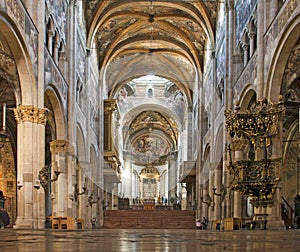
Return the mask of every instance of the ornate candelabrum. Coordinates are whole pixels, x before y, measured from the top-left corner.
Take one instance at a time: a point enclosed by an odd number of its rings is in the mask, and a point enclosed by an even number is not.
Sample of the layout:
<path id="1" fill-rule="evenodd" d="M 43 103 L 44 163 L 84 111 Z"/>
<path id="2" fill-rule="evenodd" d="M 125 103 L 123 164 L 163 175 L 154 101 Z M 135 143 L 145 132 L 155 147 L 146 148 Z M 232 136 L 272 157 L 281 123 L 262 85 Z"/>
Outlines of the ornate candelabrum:
<path id="1" fill-rule="evenodd" d="M 273 196 L 277 185 L 280 180 L 280 158 L 275 159 L 271 159 L 272 151 L 272 138 L 277 134 L 279 120 L 281 122 L 284 112 L 283 102 L 281 98 L 276 105 L 266 99 L 262 99 L 254 103 L 247 111 L 240 111 L 239 105 L 237 104 L 234 112 L 230 110 L 225 111 L 226 123 L 226 127 L 230 137 L 234 139 L 243 140 L 248 151 L 248 159 L 244 160 L 232 160 L 230 144 L 227 149 L 230 158 L 228 168 L 232 179 L 229 185 L 230 189 L 238 191 L 243 194 L 251 197 L 253 206 L 259 207 L 261 206 L 265 207 L 273 204 Z"/>
<path id="2" fill-rule="evenodd" d="M 204 197 L 202 197 L 200 198 L 201 202 L 201 203 L 208 204 L 206 205 L 211 206 L 212 200 L 211 196 L 208 194 L 206 194 L 204 199 Z"/>
<path id="3" fill-rule="evenodd" d="M 38 178 L 39 178 L 40 183 L 44 189 L 46 189 L 49 183 L 49 182 L 53 182 L 57 181 L 59 176 L 61 172 L 59 171 L 54 171 L 52 177 L 51 176 L 51 169 L 52 165 L 50 164 L 48 165 L 43 167 L 39 172 Z"/>
<path id="4" fill-rule="evenodd" d="M 221 183 L 220 193 L 215 192 L 217 191 L 217 188 L 215 187 L 212 188 L 213 194 L 216 196 L 220 197 L 222 203 L 224 201 L 226 194 L 226 187 L 222 184 Z"/>

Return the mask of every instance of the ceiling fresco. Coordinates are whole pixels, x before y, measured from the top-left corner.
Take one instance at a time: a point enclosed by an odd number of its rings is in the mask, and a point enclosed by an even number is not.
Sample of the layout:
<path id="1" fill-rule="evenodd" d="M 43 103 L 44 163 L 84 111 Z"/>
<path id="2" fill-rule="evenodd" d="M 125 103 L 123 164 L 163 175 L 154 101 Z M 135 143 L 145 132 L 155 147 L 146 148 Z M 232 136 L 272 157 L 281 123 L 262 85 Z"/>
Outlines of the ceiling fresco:
<path id="1" fill-rule="evenodd" d="M 179 133 L 184 127 L 188 114 L 192 110 L 194 93 L 202 79 L 204 61 L 214 47 L 214 39 L 218 1 L 190 0 L 157 1 L 151 0 L 145 1 L 135 0 L 131 1 L 119 0 L 89 1 L 85 3 L 88 32 L 87 39 L 90 46 L 96 48 L 99 59 L 100 75 L 104 89 L 109 99 L 117 99 L 121 117 L 120 128 L 122 132 L 124 150 L 130 153 L 133 163 L 142 165 L 155 162 L 161 164 L 165 162 L 164 158 L 177 149 Z M 145 76 L 155 76 L 155 81 L 145 80 Z"/>

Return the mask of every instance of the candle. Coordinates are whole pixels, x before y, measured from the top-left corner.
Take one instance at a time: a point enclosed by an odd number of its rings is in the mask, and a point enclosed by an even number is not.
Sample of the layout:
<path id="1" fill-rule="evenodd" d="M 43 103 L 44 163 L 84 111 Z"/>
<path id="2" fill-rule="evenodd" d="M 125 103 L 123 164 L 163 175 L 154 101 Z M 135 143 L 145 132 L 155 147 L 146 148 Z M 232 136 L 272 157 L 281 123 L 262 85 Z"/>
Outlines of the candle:
<path id="1" fill-rule="evenodd" d="M 6 116 L 6 103 L 4 103 L 3 106 L 3 131 L 5 131 L 5 128 L 6 124 L 5 126 Z"/>

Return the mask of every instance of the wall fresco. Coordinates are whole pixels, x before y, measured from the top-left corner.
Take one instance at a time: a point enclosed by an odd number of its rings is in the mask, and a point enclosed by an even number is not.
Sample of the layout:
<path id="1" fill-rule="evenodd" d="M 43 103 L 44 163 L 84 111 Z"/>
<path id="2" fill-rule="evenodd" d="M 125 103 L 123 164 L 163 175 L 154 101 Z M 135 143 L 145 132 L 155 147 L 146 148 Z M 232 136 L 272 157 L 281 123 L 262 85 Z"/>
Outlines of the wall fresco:
<path id="1" fill-rule="evenodd" d="M 225 65 L 226 61 L 225 48 L 225 39 L 222 40 L 224 41 L 220 47 L 218 52 L 217 53 L 217 58 L 216 62 L 217 68 L 217 83 L 218 85 L 223 77 L 224 79 L 225 73 Z"/>
<path id="2" fill-rule="evenodd" d="M 276 39 L 277 39 L 280 32 L 285 30 L 284 28 L 288 23 L 289 18 L 291 17 L 293 13 L 299 5 L 300 4 L 300 0 L 290 0 L 283 8 L 278 15 L 276 19 L 272 24 L 266 33 L 266 34 L 264 38 L 265 58 L 265 64 L 264 69 L 265 77 L 266 79 L 269 71 L 271 61 L 273 56 L 273 52 L 276 48 L 275 43 Z"/>
<path id="3" fill-rule="evenodd" d="M 5 0 L 5 2 L 1 0 L 0 6 L 0 10 L 2 9 L 3 11 L 7 13 L 10 18 L 12 18 L 19 27 L 19 29 L 25 40 L 27 45 L 28 45 L 28 49 L 29 55 L 31 59 L 35 76 L 37 80 L 38 66 L 38 33 L 36 28 L 32 22 L 25 9 L 21 1 L 19 0 Z"/>
<path id="4" fill-rule="evenodd" d="M 68 5 L 66 0 L 46 0 L 46 4 L 49 10 L 49 14 L 53 14 L 52 15 L 54 18 L 54 22 L 57 30 L 58 29 L 60 31 L 60 35 L 61 37 L 65 42 L 66 38 L 66 35 L 65 37 L 66 32 L 66 28 L 67 12 L 67 7 Z"/>
<path id="5" fill-rule="evenodd" d="M 236 22 L 236 44 L 238 44 L 238 42 L 240 39 L 240 38 L 242 35 L 243 30 L 245 27 L 257 2 L 257 0 L 238 0 L 236 1 L 235 2 Z"/>
<path id="6" fill-rule="evenodd" d="M 55 63 L 53 61 L 52 57 L 49 53 L 45 46 L 44 54 L 45 60 L 45 64 L 44 66 L 45 72 L 44 76 L 45 80 L 44 79 L 45 89 L 46 89 L 48 85 L 52 84 L 55 85 L 61 95 L 61 96 L 63 100 L 64 108 L 67 109 L 67 98 L 68 86 L 66 82 L 57 68 Z"/>

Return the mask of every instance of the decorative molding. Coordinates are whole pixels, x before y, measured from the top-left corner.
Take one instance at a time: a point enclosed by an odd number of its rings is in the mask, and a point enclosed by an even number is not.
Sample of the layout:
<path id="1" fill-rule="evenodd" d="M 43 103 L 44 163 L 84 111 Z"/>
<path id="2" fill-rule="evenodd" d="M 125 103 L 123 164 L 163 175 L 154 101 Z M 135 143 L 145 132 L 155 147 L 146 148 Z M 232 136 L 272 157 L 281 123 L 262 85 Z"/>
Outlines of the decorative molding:
<path id="1" fill-rule="evenodd" d="M 238 103 L 236 103 L 234 112 L 230 110 L 225 111 L 226 123 L 226 128 L 231 139 L 232 137 L 234 144 L 238 144 L 238 149 L 241 150 L 244 144 L 248 144 L 249 148 L 248 160 L 237 160 L 233 162 L 231 154 L 231 149 L 229 145 L 227 149 L 230 159 L 228 168 L 231 179 L 229 186 L 231 190 L 237 191 L 252 198 L 251 203 L 254 207 L 265 207 L 273 205 L 273 196 L 280 179 L 280 172 L 281 158 L 274 159 L 270 159 L 272 146 L 272 137 L 276 136 L 279 129 L 279 122 L 283 121 L 283 117 L 285 110 L 283 103 L 282 96 L 280 96 L 278 104 L 274 104 L 265 98 L 259 100 L 251 105 L 251 107 L 245 111 L 241 111 Z M 259 158 L 258 151 L 262 152 L 262 158 Z"/>
<path id="2" fill-rule="evenodd" d="M 37 108 L 31 105 L 21 105 L 14 109 L 15 120 L 16 118 L 17 123 L 21 123 L 26 121 L 30 122 L 35 123 L 46 125 L 48 116 L 48 109 L 44 108 Z"/>
<path id="3" fill-rule="evenodd" d="M 241 111 L 238 103 L 236 104 L 235 111 L 227 110 L 225 111 L 226 123 L 226 127 L 230 137 L 242 137 L 245 139 L 249 139 L 256 148 L 261 148 L 264 142 L 266 142 L 261 140 L 269 140 L 273 136 L 277 134 L 278 126 L 278 122 L 282 119 L 285 109 L 284 109 L 282 97 L 280 97 L 278 104 L 274 104 L 265 98 L 259 100 L 251 106 L 251 108 L 245 111 Z"/>
<path id="4" fill-rule="evenodd" d="M 233 151 L 244 151 L 247 147 L 248 144 L 244 138 L 234 138 L 232 141 L 233 147 Z"/>
<path id="5" fill-rule="evenodd" d="M 273 198 L 275 190 L 280 180 L 280 167 L 281 159 L 280 158 L 276 159 L 267 159 L 254 161 L 242 160 L 234 162 L 229 168 L 230 175 L 232 176 L 232 180 L 229 185 L 229 188 L 235 191 L 239 191 L 242 195 L 246 195 L 252 197 L 251 204 L 256 207 L 261 206 L 265 207 L 273 205 Z"/>

